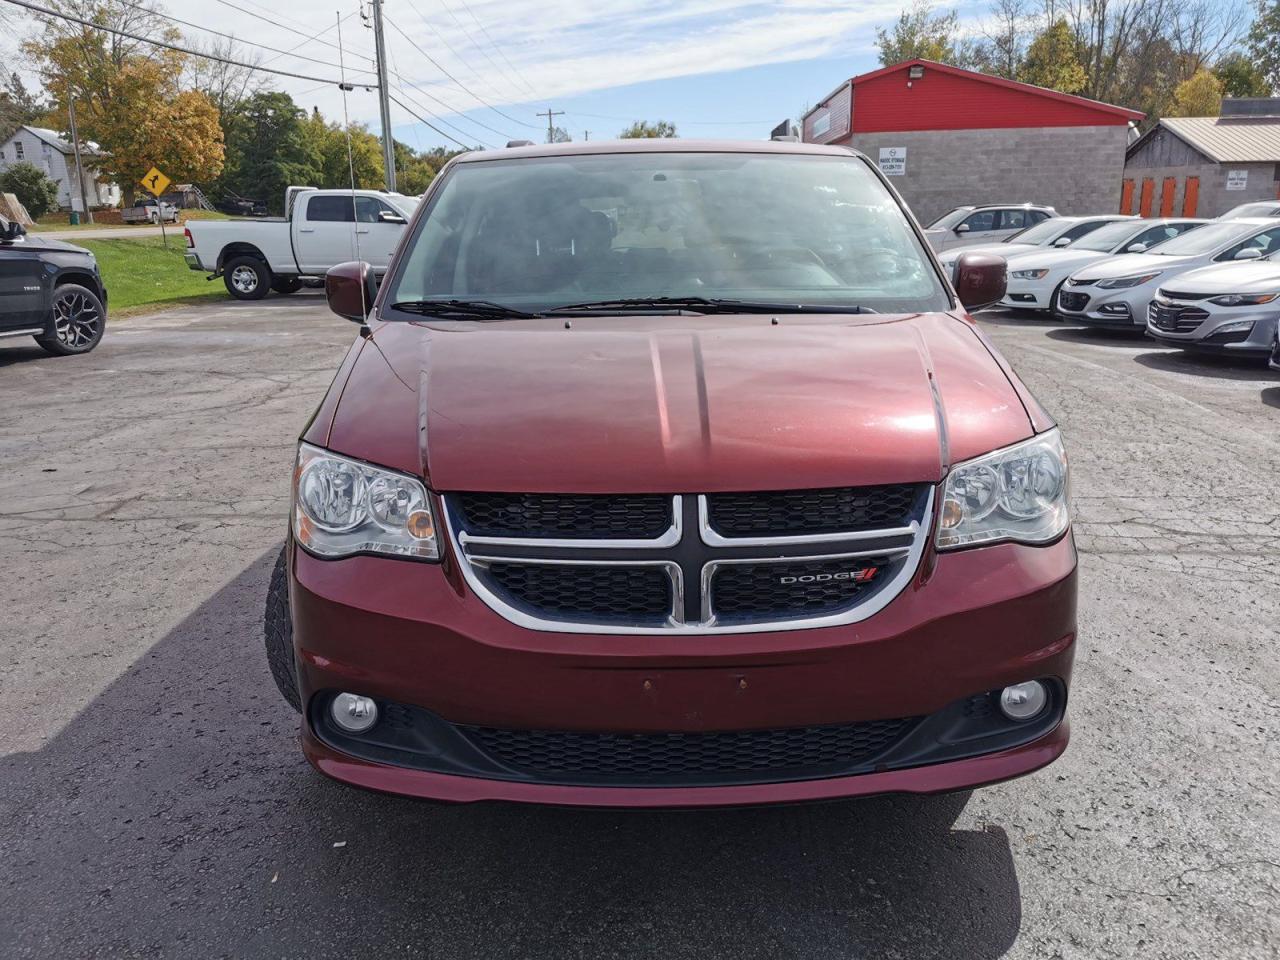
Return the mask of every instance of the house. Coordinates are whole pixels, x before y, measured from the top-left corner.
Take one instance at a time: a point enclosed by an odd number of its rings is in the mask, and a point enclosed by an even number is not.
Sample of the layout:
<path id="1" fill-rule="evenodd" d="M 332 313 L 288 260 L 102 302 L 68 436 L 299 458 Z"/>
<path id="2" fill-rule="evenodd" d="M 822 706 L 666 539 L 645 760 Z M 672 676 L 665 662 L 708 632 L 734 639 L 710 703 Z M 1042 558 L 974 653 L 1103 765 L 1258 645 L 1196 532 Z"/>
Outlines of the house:
<path id="1" fill-rule="evenodd" d="M 1163 118 L 1127 149 L 1121 211 L 1165 215 L 1171 212 L 1214 218 L 1243 202 L 1280 199 L 1280 98 L 1228 98 L 1223 101 L 1221 116 Z"/>
<path id="2" fill-rule="evenodd" d="M 1027 202 L 1051 205 L 1064 215 L 1112 212 L 1119 201 L 1130 126 L 1144 118 L 1141 112 L 927 60 L 914 59 L 856 76 L 840 85 L 802 118 L 802 141 L 851 145 L 876 161 L 922 222 L 928 223 L 959 204 Z"/>
<path id="3" fill-rule="evenodd" d="M 45 128 L 23 125 L 0 144 L 0 172 L 17 162 L 30 162 L 42 170 L 58 185 L 58 205 L 60 209 L 83 211 L 80 189 L 75 173 L 75 159 L 72 145 L 55 131 Z M 81 143 L 81 157 L 86 177 L 85 194 L 91 207 L 114 206 L 120 204 L 121 192 L 119 186 L 113 183 L 98 183 L 94 162 L 101 155 L 95 143 Z"/>

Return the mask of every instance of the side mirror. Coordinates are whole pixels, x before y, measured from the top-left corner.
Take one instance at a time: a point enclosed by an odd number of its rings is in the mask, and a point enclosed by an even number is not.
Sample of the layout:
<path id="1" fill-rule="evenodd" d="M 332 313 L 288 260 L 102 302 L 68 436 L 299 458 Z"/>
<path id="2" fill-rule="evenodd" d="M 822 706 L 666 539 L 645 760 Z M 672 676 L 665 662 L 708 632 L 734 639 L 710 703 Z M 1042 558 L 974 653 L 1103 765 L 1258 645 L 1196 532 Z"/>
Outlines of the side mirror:
<path id="1" fill-rule="evenodd" d="M 955 227 L 954 233 L 958 234 L 962 234 L 970 232 L 970 228 L 968 224 L 962 223 Z"/>
<path id="2" fill-rule="evenodd" d="M 7 222 L 2 230 L 0 230 L 0 241 L 10 243 L 15 242 L 28 233 L 22 225 L 15 221 L 13 222 Z"/>
<path id="3" fill-rule="evenodd" d="M 377 291 L 373 270 L 366 261 L 352 261 L 336 265 L 328 270 L 325 279 L 325 290 L 329 308 L 337 315 L 354 322 L 364 324 L 372 307 Z"/>
<path id="4" fill-rule="evenodd" d="M 1263 253 L 1261 249 L 1254 247 L 1250 247 L 1239 250 L 1233 257 L 1234 260 L 1255 260 L 1262 259 Z"/>
<path id="5" fill-rule="evenodd" d="M 953 285 L 963 306 L 970 310 L 977 310 L 994 304 L 1003 299 L 1007 291 L 1007 263 L 1004 258 L 988 254 L 972 253 L 962 253 L 956 261 L 953 273 Z"/>
<path id="6" fill-rule="evenodd" d="M 402 225 L 407 223 L 407 219 L 397 213 L 383 210 L 378 213 L 378 221 L 384 223 Z"/>
<path id="7" fill-rule="evenodd" d="M 1057 238 L 1052 245 L 1059 248 L 1071 245 L 1072 239 L 1066 236 Z"/>
<path id="8" fill-rule="evenodd" d="M 1126 247 L 1125 252 L 1136 253 L 1144 253 L 1148 248 L 1146 244 L 1141 242 L 1137 242 Z"/>

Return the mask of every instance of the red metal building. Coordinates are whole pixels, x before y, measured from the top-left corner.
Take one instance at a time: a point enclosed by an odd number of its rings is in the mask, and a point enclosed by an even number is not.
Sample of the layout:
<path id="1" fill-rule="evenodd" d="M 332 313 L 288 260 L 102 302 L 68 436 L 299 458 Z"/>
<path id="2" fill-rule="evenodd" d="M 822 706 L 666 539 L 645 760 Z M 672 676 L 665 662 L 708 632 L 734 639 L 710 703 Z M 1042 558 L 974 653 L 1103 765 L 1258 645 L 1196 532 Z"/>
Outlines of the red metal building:
<path id="1" fill-rule="evenodd" d="M 1049 203 L 1065 214 L 1113 211 L 1117 208 L 1130 126 L 1144 117 L 1140 112 L 918 58 L 854 77 L 833 91 L 803 117 L 802 139 L 810 142 L 850 144 L 877 160 L 921 218 L 928 220 L 961 203 L 1026 202 Z"/>

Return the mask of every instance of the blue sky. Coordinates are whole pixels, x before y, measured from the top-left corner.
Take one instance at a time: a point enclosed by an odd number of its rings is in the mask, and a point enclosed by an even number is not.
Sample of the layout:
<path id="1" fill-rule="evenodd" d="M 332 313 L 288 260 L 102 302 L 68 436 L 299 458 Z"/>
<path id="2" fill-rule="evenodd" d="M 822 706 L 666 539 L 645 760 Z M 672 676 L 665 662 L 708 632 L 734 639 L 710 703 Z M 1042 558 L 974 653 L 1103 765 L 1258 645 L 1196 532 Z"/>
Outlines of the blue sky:
<path id="1" fill-rule="evenodd" d="M 398 103 L 392 109 L 395 136 L 412 146 L 499 145 L 512 138 L 544 139 L 547 124 L 535 114 L 549 107 L 567 112 L 556 120 L 575 140 L 612 138 L 633 119 L 670 119 L 683 137 L 761 138 L 780 120 L 795 116 L 846 78 L 875 67 L 874 28 L 891 24 L 902 8 L 901 0 L 777 0 L 771 4 L 746 0 L 385 0 L 391 83 Z M 198 5 L 169 0 L 167 11 L 191 23 L 232 34 L 246 43 L 239 54 L 320 80 L 337 77 L 338 16 L 349 79 L 369 78 L 374 38 L 362 24 L 359 0 L 204 0 Z M 317 106 L 330 118 L 342 120 L 344 104 L 335 84 L 271 76 L 269 83 L 292 94 L 303 107 Z M 347 97 L 348 115 L 377 129 L 377 104 L 373 94 L 359 89 Z M 967 25 L 975 23 L 972 11 L 985 11 L 986 0 L 968 0 L 960 5 Z M 23 14 L 13 43 L 38 25 L 34 15 Z M 198 29 L 182 26 L 187 42 L 216 39 Z M 252 42 L 295 52 L 289 57 L 251 46 Z M 441 136 L 412 116 L 430 120 L 448 136 Z"/>

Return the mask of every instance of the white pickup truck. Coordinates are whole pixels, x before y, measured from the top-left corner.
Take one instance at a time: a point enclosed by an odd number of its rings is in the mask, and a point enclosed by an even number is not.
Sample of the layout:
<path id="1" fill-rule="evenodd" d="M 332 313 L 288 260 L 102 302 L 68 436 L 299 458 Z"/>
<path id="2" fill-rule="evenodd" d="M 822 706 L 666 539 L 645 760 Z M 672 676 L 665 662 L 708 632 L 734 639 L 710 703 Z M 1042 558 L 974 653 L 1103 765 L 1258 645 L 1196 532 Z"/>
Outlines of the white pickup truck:
<path id="1" fill-rule="evenodd" d="M 222 276 L 229 295 L 242 300 L 261 299 L 271 290 L 284 294 L 296 292 L 307 277 L 321 277 L 334 265 L 356 259 L 367 261 L 377 270 L 385 269 L 418 203 L 419 198 L 373 190 L 325 190 L 307 187 L 289 187 L 286 192 L 286 217 L 270 218 L 189 221 L 185 229 L 187 265 L 193 270 L 209 272 L 211 278 Z"/>

